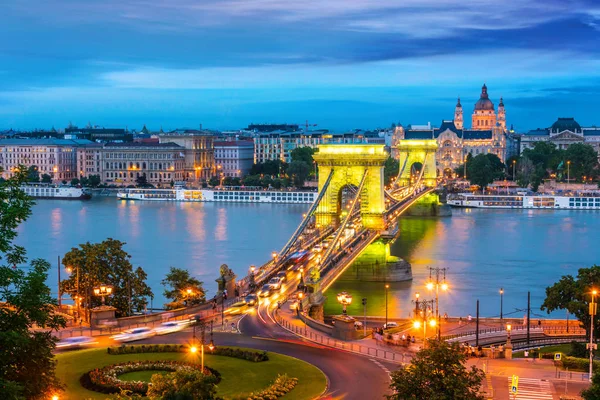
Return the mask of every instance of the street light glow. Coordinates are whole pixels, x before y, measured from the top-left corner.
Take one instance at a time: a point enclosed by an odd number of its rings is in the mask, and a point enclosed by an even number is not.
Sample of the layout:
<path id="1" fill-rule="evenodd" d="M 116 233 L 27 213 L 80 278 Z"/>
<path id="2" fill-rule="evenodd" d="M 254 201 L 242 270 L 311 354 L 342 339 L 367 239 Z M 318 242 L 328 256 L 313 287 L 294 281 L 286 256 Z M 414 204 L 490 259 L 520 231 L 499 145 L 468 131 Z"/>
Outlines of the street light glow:
<path id="1" fill-rule="evenodd" d="M 427 282 L 426 287 L 429 290 L 433 290 L 434 286 L 433 282 Z"/>
<path id="2" fill-rule="evenodd" d="M 592 293 L 594 296 L 598 294 L 596 293 L 598 293 L 596 289 L 594 289 L 593 288 Z"/>
<path id="3" fill-rule="evenodd" d="M 413 327 L 417 329 L 419 329 L 421 326 L 421 322 L 419 321 L 414 321 L 413 323 Z"/>
<path id="4" fill-rule="evenodd" d="M 197 348 L 196 346 L 192 346 L 190 349 L 191 354 L 192 353 L 196 353 L 198 349 Z"/>
<path id="5" fill-rule="evenodd" d="M 507 324 L 506 326 L 506 330 L 510 332 L 512 327 L 511 324 Z"/>
<path id="6" fill-rule="evenodd" d="M 429 322 L 429 324 L 431 327 L 435 327 L 436 325 L 436 321 L 435 319 L 431 319 Z"/>
<path id="7" fill-rule="evenodd" d="M 448 290 L 448 284 L 444 282 L 441 286 L 442 290 L 444 291 Z"/>

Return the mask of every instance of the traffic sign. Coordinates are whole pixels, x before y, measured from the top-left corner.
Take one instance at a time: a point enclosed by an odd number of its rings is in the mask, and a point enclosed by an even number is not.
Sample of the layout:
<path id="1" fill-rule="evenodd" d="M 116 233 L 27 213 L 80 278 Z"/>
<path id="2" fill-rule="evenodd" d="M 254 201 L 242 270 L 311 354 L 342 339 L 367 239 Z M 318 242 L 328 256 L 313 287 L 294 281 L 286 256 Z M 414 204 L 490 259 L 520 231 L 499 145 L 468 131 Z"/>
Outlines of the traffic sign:
<path id="1" fill-rule="evenodd" d="M 561 353 L 555 353 L 554 356 L 554 360 L 556 361 L 560 361 L 561 359 Z"/>
<path id="2" fill-rule="evenodd" d="M 511 389 L 511 393 L 515 395 L 517 394 L 518 390 L 518 385 L 519 377 L 515 375 L 513 375 L 512 378 Z"/>

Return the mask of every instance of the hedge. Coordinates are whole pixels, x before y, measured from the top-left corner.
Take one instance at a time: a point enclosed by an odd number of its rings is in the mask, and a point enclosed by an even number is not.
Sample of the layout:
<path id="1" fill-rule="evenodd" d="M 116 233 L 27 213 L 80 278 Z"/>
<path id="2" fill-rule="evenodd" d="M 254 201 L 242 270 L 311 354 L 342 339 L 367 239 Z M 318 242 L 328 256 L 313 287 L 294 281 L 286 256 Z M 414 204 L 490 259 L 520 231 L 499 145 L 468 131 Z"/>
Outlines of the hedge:
<path id="1" fill-rule="evenodd" d="M 156 344 L 154 345 L 124 345 L 117 347 L 109 347 L 107 350 L 108 354 L 115 355 L 126 354 L 149 353 L 183 352 L 189 352 L 189 346 L 178 344 Z M 242 359 L 253 362 L 263 362 L 269 359 L 266 351 L 258 351 L 244 350 L 236 348 L 224 347 L 216 347 L 211 351 L 207 351 L 208 354 L 224 356 Z"/>
<path id="2" fill-rule="evenodd" d="M 556 362 L 561 368 L 566 369 L 568 368 L 571 371 L 585 371 L 583 372 L 589 371 L 589 359 L 579 358 L 567 356 L 563 355 L 561 361 Z M 593 371 L 600 371 L 600 361 L 595 360 L 593 363 Z"/>
<path id="3" fill-rule="evenodd" d="M 298 378 L 291 378 L 286 375 L 278 375 L 274 382 L 267 388 L 259 392 L 255 393 L 251 393 L 246 396 L 234 398 L 234 400 L 275 400 L 283 396 L 289 392 L 295 387 L 298 382 Z"/>

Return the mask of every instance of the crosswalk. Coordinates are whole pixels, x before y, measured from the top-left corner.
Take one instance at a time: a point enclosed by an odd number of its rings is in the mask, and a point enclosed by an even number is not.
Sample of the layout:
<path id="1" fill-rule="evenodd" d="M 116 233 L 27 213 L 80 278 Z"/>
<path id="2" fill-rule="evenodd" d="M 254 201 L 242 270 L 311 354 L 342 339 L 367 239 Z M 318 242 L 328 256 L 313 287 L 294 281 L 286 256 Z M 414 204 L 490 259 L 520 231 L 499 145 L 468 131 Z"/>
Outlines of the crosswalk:
<path id="1" fill-rule="evenodd" d="M 518 392 L 516 396 L 510 395 L 510 399 L 523 400 L 553 400 L 552 388 L 549 382 L 544 380 L 527 378 L 519 378 L 518 387 Z M 508 377 L 509 394 L 511 389 L 512 377 Z"/>

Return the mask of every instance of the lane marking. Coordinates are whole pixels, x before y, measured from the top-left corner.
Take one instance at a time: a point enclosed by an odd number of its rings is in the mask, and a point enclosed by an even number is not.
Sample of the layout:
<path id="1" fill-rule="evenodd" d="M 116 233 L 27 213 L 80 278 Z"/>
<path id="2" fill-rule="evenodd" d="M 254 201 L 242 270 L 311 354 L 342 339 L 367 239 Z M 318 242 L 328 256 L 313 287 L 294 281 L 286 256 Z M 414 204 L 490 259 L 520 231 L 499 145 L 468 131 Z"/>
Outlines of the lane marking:
<path id="1" fill-rule="evenodd" d="M 371 361 L 386 372 L 390 380 L 392 379 L 391 375 L 391 371 L 381 363 L 378 360 L 371 358 L 368 359 Z"/>

